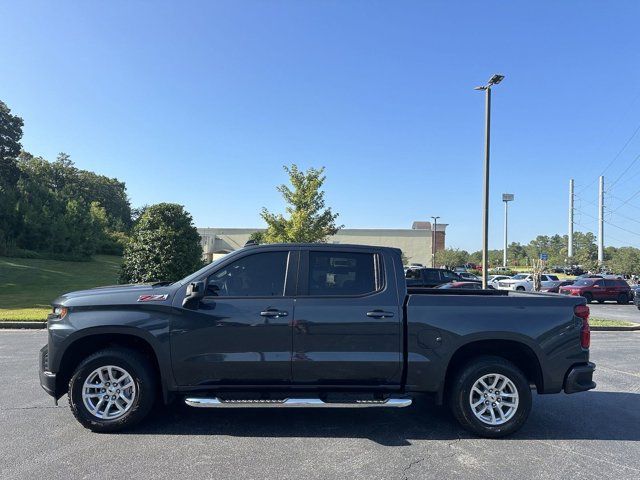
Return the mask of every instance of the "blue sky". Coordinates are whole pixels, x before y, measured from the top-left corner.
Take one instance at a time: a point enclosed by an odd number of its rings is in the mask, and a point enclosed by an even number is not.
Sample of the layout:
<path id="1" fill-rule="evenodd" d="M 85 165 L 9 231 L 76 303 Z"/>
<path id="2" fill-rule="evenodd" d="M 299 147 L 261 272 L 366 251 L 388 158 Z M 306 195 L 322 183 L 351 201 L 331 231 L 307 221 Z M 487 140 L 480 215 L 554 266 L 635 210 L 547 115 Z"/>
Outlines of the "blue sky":
<path id="1" fill-rule="evenodd" d="M 437 215 L 449 225 L 447 245 L 473 250 L 480 249 L 481 225 L 484 97 L 472 89 L 498 71 L 507 77 L 494 91 L 493 102 L 490 248 L 500 248 L 502 241 L 502 192 L 513 192 L 517 198 L 510 208 L 510 240 L 526 242 L 537 234 L 567 233 L 568 178 L 576 178 L 579 229 L 596 231 L 597 176 L 606 168 L 608 214 L 605 244 L 640 246 L 640 193 L 640 160 L 640 134 L 632 135 L 640 125 L 640 53 L 637 34 L 640 2 L 374 2 L 370 1 L 88 2 L 5 2 L 0 3 L 0 98 L 25 120 L 24 148 L 52 160 L 61 150 L 69 154 L 78 166 L 125 180 L 133 206 L 164 201 L 183 203 L 200 226 L 261 227 L 260 207 L 282 211 L 282 202 L 274 186 L 285 181 L 282 164 L 327 167 L 326 198 L 347 227 L 405 228 L 415 220 Z"/>

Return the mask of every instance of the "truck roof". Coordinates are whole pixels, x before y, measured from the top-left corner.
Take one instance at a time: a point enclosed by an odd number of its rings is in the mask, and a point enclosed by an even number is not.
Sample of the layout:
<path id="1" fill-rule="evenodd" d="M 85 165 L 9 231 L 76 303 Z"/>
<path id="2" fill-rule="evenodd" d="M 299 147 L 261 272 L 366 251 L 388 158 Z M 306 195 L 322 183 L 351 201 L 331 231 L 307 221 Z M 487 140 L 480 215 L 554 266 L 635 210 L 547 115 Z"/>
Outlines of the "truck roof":
<path id="1" fill-rule="evenodd" d="M 319 247 L 323 249 L 334 249 L 338 250 L 347 248 L 352 249 L 361 249 L 370 250 L 374 249 L 379 250 L 384 250 L 396 252 L 401 252 L 400 248 L 380 246 L 356 244 L 316 243 L 270 243 L 268 244 L 263 244 L 247 245 L 242 249 L 256 249 L 276 247 L 289 248 L 315 248 Z"/>

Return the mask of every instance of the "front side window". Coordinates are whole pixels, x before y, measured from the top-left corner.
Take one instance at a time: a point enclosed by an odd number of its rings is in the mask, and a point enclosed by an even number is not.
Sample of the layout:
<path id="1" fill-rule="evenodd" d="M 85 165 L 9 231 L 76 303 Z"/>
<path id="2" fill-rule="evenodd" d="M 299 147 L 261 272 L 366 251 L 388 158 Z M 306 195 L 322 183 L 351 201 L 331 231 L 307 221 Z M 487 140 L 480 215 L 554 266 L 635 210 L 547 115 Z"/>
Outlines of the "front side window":
<path id="1" fill-rule="evenodd" d="M 337 252 L 309 251 L 309 295 L 316 295 L 328 296 L 332 295 L 347 296 L 362 295 L 376 291 L 380 285 L 380 276 L 376 256 L 370 253 Z"/>
<path id="2" fill-rule="evenodd" d="M 214 296 L 245 297 L 261 297 L 284 296 L 284 291 L 288 252 L 265 252 L 246 256 L 222 268 L 209 276 L 207 287 L 207 295 Z"/>

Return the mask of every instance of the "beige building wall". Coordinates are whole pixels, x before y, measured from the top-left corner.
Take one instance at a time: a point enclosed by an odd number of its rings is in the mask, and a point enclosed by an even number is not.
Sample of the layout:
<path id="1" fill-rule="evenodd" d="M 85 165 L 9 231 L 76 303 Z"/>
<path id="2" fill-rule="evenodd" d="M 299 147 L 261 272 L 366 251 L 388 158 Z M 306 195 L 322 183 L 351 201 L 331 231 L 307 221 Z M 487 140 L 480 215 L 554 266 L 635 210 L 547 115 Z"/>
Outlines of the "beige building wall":
<path id="1" fill-rule="evenodd" d="M 419 263 L 427 266 L 431 266 L 432 250 L 432 227 L 430 222 L 414 222 L 414 228 L 410 229 L 342 229 L 335 235 L 328 238 L 327 243 L 350 244 L 357 244 L 400 248 L 407 259 L 409 263 Z M 252 233 L 264 229 L 254 228 L 198 228 L 201 238 L 201 243 L 203 250 L 203 258 L 207 261 L 211 261 L 233 251 L 243 247 Z M 445 248 L 445 233 L 447 224 L 437 224 L 437 246 L 439 251 Z"/>

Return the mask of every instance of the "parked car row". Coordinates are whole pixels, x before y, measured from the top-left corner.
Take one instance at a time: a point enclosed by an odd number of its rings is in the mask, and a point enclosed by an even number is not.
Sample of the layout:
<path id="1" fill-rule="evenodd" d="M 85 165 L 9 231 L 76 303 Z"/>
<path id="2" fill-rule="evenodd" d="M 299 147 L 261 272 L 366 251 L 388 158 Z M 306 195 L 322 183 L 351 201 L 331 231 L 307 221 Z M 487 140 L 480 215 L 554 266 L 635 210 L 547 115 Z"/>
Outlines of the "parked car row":
<path id="1" fill-rule="evenodd" d="M 580 296 L 586 299 L 588 303 L 595 301 L 602 303 L 606 301 L 615 301 L 620 304 L 626 304 L 632 301 L 640 310 L 640 284 L 630 287 L 626 281 L 613 275 L 601 275 L 585 274 L 574 280 L 560 280 L 557 275 L 549 274 L 541 274 L 541 292 L 556 293 L 574 296 Z M 465 271 L 453 271 L 441 268 L 430 268 L 411 266 L 405 269 L 406 282 L 408 287 L 419 287 L 449 289 L 482 289 L 482 280 L 475 275 Z M 521 273 L 513 276 L 501 275 L 492 275 L 488 277 L 488 289 L 528 292 L 534 291 L 534 278 L 532 273 Z"/>

